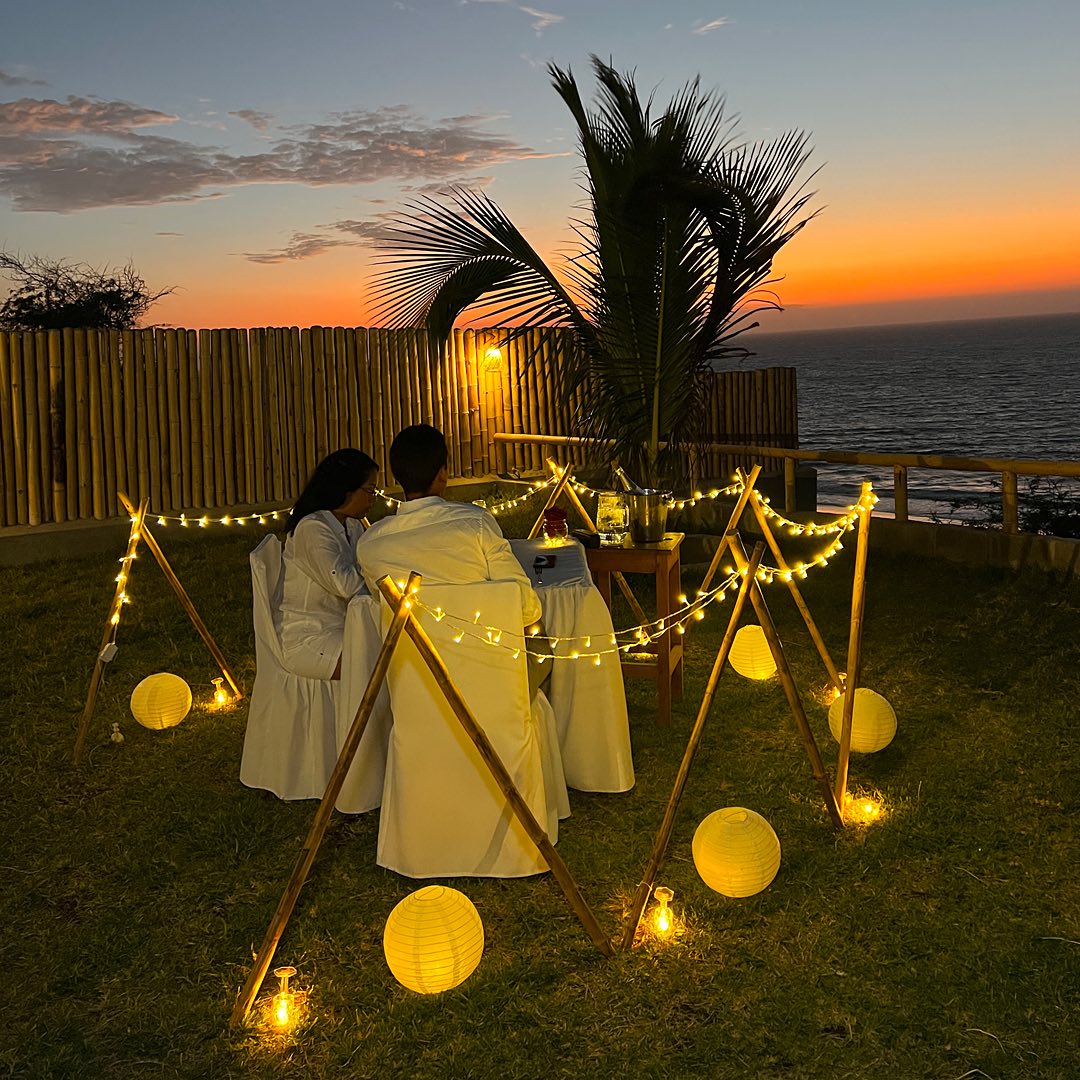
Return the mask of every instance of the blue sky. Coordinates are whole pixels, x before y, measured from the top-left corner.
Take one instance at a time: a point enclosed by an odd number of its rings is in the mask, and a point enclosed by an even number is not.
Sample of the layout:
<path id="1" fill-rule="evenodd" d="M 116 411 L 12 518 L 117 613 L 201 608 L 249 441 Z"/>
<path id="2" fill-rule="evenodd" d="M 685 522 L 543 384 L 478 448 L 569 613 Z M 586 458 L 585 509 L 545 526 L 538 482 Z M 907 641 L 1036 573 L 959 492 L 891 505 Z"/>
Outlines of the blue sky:
<path id="1" fill-rule="evenodd" d="M 811 131 L 820 215 L 791 245 L 778 264 L 786 310 L 769 329 L 1080 308 L 1080 78 L 1075 53 L 1080 34 L 1080 5 L 1073 3 L 824 4 L 610 0 L 525 4 L 502 0 L 313 0 L 309 2 L 43 2 L 6 11 L 0 47 L 0 248 L 103 264 L 132 260 L 152 285 L 179 286 L 152 314 L 156 320 L 191 326 L 365 322 L 374 232 L 410 196 L 458 181 L 485 187 L 544 252 L 568 242 L 566 222 L 580 196 L 569 116 L 547 81 L 546 62 L 570 65 L 588 92 L 590 52 L 612 60 L 663 101 L 694 75 L 725 96 L 747 139 L 772 138 L 793 127 Z"/>

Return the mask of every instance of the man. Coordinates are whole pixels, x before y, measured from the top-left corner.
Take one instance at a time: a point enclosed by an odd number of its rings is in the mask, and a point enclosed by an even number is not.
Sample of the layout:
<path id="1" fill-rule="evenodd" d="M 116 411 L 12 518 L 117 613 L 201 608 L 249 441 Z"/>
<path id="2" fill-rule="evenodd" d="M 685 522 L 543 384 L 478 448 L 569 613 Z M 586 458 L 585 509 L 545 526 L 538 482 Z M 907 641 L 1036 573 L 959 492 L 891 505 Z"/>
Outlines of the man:
<path id="1" fill-rule="evenodd" d="M 494 518 L 487 510 L 470 503 L 451 502 L 442 498 L 448 482 L 448 450 L 443 434 L 430 425 L 420 424 L 405 428 L 395 437 L 389 452 L 390 469 L 403 490 L 405 500 L 395 513 L 374 524 L 359 538 L 356 547 L 357 558 L 372 594 L 378 596 L 377 581 L 389 574 L 395 581 L 404 581 L 412 570 L 420 573 L 426 584 L 469 584 L 482 581 L 514 581 L 520 589 L 523 625 L 537 621 L 541 615 L 540 600 Z"/>

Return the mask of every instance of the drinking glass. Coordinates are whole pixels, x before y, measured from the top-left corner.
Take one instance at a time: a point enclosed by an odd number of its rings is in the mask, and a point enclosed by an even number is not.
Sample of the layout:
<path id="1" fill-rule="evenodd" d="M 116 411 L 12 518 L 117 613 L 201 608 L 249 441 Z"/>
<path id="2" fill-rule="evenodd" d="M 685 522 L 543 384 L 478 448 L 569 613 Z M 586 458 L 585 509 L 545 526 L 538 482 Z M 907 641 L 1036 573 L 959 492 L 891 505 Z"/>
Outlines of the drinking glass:
<path id="1" fill-rule="evenodd" d="M 628 527 L 628 508 L 624 496 L 616 492 L 601 492 L 598 496 L 596 525 L 602 544 L 621 544 Z"/>

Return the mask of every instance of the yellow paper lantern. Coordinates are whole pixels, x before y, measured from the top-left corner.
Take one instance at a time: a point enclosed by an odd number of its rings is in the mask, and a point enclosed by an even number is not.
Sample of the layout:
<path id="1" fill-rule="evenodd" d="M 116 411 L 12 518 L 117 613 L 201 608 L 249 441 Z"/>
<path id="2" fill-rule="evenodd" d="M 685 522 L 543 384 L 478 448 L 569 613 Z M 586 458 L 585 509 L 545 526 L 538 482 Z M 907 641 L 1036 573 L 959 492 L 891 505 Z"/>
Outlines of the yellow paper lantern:
<path id="1" fill-rule="evenodd" d="M 748 624 L 738 630 L 733 641 L 729 654 L 729 662 L 738 673 L 749 679 L 764 680 L 775 674 L 777 667 L 771 650 L 762 628 L 755 624 Z"/>
<path id="2" fill-rule="evenodd" d="M 699 825 L 692 841 L 692 854 L 698 873 L 711 889 L 729 897 L 746 897 L 760 892 L 772 882 L 779 868 L 781 855 L 780 843 L 773 829 L 761 815 L 742 807 L 728 807 L 711 813 Z"/>
<path id="3" fill-rule="evenodd" d="M 897 722 L 894 710 L 886 699 L 872 690 L 860 687 L 855 690 L 850 747 L 853 752 L 871 753 L 881 750 L 891 742 L 896 732 Z M 830 730 L 835 740 L 840 741 L 843 720 L 844 696 L 840 695 L 830 707 L 828 716 Z"/>
<path id="4" fill-rule="evenodd" d="M 164 730 L 178 725 L 187 715 L 192 705 L 192 693 L 187 683 L 180 677 L 170 673 L 163 672 L 148 676 L 138 684 L 131 695 L 130 706 L 134 718 L 145 727 L 155 730 Z"/>
<path id="5" fill-rule="evenodd" d="M 397 904 L 388 918 L 384 929 L 383 944 L 386 961 L 394 977 L 404 986 L 419 993 L 435 994 L 456 987 L 468 978 L 480 962 L 484 945 L 483 924 L 473 903 L 460 891 L 444 886 L 427 886 L 412 893 Z"/>

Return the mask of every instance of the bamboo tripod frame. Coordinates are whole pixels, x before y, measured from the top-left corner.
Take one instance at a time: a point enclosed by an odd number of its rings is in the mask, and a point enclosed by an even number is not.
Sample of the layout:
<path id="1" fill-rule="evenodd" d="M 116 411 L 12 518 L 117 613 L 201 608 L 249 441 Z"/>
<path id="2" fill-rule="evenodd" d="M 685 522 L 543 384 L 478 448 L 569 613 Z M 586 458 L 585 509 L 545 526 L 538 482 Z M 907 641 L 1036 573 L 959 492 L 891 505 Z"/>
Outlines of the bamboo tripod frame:
<path id="1" fill-rule="evenodd" d="M 545 860 L 574 912 L 603 956 L 614 956 L 612 943 L 599 924 L 571 874 L 517 788 L 482 727 L 478 724 L 431 640 L 412 614 L 411 596 L 419 590 L 420 576 L 412 573 L 402 593 L 388 576 L 378 583 L 381 593 L 395 613 L 366 689 L 295 867 L 269 926 L 251 972 L 235 1004 L 230 1021 L 234 1027 L 245 1019 L 258 993 L 326 831 L 340 790 L 357 750 L 402 632 L 410 637 L 458 720 L 504 795 L 512 811 Z"/>
<path id="2" fill-rule="evenodd" d="M 79 721 L 74 750 L 74 763 L 81 766 L 85 755 L 85 746 L 98 691 L 104 674 L 107 648 L 113 641 L 123 600 L 126 578 L 130 576 L 132 561 L 136 558 L 139 542 L 145 542 L 177 596 L 182 607 L 206 645 L 233 692 L 235 701 L 244 696 L 221 650 L 209 632 L 149 528 L 146 521 L 149 500 L 143 499 L 137 509 L 124 492 L 117 492 L 118 498 L 130 516 L 132 523 L 125 555 L 122 560 L 125 569 L 119 578 L 93 671 L 84 708 Z"/>

